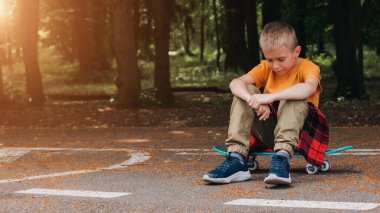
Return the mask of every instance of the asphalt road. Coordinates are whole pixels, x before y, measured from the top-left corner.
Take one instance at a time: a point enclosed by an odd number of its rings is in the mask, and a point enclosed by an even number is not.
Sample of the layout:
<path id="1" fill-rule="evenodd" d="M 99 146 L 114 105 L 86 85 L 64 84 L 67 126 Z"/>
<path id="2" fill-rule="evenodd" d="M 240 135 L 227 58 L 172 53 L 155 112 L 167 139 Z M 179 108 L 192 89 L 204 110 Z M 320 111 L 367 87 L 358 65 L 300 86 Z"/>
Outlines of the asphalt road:
<path id="1" fill-rule="evenodd" d="M 264 184 L 263 180 L 269 167 L 270 157 L 259 157 L 260 169 L 254 172 L 252 180 L 244 182 L 224 185 L 205 184 L 201 179 L 203 175 L 223 161 L 223 157 L 211 150 L 212 146 L 223 143 L 227 129 L 218 127 L 172 129 L 166 128 L 68 129 L 2 129 L 0 133 L 0 205 L 0 212 L 307 212 L 380 212 L 380 127 L 350 128 L 331 128 L 331 139 L 330 148 L 348 145 L 353 145 L 355 149 L 339 155 L 327 156 L 333 166 L 330 171 L 309 176 L 304 169 L 305 161 L 300 157 L 292 158 L 291 167 L 292 185 L 288 187 L 271 187 Z"/>

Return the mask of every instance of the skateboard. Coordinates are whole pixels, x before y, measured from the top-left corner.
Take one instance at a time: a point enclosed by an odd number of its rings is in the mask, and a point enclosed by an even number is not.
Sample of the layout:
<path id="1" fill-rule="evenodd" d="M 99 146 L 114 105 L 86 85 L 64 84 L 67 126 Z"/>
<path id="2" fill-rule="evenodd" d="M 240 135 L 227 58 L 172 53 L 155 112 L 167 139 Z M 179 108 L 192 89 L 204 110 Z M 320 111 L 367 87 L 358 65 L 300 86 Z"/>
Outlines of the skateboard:
<path id="1" fill-rule="evenodd" d="M 249 170 L 252 171 L 258 169 L 259 165 L 258 161 L 256 159 L 257 156 L 268 156 L 273 155 L 277 152 L 268 149 L 261 152 L 250 152 L 249 155 L 247 162 Z M 309 163 L 305 166 L 305 169 L 308 174 L 316 174 L 319 170 L 323 172 L 325 172 L 329 170 L 331 166 L 331 164 L 328 160 L 324 160 L 321 167 L 318 167 Z M 325 154 L 326 156 L 353 148 L 353 146 L 349 145 L 348 146 L 338 147 L 340 148 L 330 149 L 326 150 Z M 229 154 L 227 151 L 227 147 L 223 145 L 213 146 L 213 150 L 223 155 L 227 155 Z M 298 152 L 295 152 L 294 155 L 302 155 Z"/>

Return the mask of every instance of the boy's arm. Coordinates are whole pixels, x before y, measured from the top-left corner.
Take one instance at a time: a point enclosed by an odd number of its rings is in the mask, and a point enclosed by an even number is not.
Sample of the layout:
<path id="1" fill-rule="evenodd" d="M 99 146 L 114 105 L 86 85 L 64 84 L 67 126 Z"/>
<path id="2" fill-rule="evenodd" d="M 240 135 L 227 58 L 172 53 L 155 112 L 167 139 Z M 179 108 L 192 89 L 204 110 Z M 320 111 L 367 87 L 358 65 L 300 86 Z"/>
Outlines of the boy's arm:
<path id="1" fill-rule="evenodd" d="M 271 103 L 275 101 L 288 100 L 302 100 L 306 99 L 315 93 L 318 87 L 319 83 L 317 79 L 313 77 L 310 77 L 306 79 L 304 83 L 300 83 L 293 86 L 289 88 L 276 93 L 266 94 L 255 94 L 253 95 L 250 103 L 248 103 L 254 107 L 257 106 L 264 104 L 268 104 Z"/>
<path id="2" fill-rule="evenodd" d="M 268 105 L 264 104 L 262 105 L 258 104 L 254 108 L 252 104 L 250 104 L 253 96 L 251 95 L 247 89 L 247 85 L 249 84 L 253 85 L 255 83 L 253 77 L 248 74 L 246 74 L 238 78 L 232 80 L 229 86 L 231 90 L 232 93 L 236 96 L 247 102 L 256 112 L 259 117 L 259 120 L 266 120 L 269 118 L 270 112 Z"/>
<path id="3" fill-rule="evenodd" d="M 232 80 L 229 86 L 231 90 L 232 94 L 248 102 L 252 95 L 248 92 L 247 87 L 248 83 L 249 84 L 253 85 L 254 83 L 253 77 L 248 74 L 246 74 L 244 75 L 239 77 Z"/>

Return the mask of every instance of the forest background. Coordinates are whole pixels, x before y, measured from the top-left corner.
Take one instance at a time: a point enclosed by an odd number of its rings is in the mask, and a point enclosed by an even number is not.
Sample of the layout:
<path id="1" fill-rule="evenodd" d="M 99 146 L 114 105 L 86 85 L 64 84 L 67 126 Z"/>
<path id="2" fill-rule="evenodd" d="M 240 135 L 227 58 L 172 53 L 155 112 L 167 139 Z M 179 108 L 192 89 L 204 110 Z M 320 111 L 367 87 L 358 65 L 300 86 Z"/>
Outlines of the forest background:
<path id="1" fill-rule="evenodd" d="M 371 0 L 156 0 L 0 0 L 0 106 L 8 110 L 26 108 L 33 106 L 45 107 L 41 115 L 51 112 L 45 106 L 57 105 L 57 100 L 82 101 L 74 107 L 86 105 L 96 105 L 97 112 L 114 111 L 129 113 L 128 109 L 162 110 L 166 107 L 176 108 L 176 112 L 189 111 L 183 118 L 188 120 L 196 114 L 209 114 L 187 124 L 191 125 L 218 124 L 218 115 L 225 114 L 231 99 L 227 85 L 232 79 L 248 71 L 263 59 L 258 43 L 258 36 L 263 26 L 270 21 L 286 21 L 294 26 L 302 49 L 301 56 L 309 58 L 320 66 L 324 91 L 320 105 L 334 125 L 379 125 L 380 51 L 380 1 Z M 159 124 L 164 119 L 155 114 L 144 111 L 137 119 L 114 121 L 112 125 L 131 125 L 136 122 L 145 125 Z M 8 114 L 7 124 L 18 119 Z M 163 114 L 170 123 L 177 119 Z M 72 109 L 73 119 L 79 112 Z M 222 116 L 221 125 L 225 124 L 226 118 Z M 186 90 L 193 95 L 183 95 Z M 89 100 L 104 100 L 95 103 Z M 193 111 L 188 109 L 193 105 Z M 111 118 L 106 116 L 103 120 Z"/>

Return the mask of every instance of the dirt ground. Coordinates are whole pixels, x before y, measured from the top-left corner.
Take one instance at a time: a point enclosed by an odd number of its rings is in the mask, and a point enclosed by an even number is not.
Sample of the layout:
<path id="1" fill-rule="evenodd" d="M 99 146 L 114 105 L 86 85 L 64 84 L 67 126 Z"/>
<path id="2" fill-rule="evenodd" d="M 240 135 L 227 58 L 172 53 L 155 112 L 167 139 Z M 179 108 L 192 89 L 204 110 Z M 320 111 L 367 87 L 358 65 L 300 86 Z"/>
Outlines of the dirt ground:
<path id="1" fill-rule="evenodd" d="M 203 92 L 175 92 L 176 102 L 175 106 L 169 107 L 165 107 L 145 101 L 140 109 L 121 109 L 113 105 L 107 100 L 80 101 L 48 100 L 43 107 L 32 107 L 25 104 L 14 104 L 4 109 L 0 109 L 0 122 L 1 128 L 93 128 L 127 127 L 131 126 L 142 127 L 170 127 L 172 128 L 181 127 L 223 126 L 228 127 L 230 105 L 232 98 L 231 94 L 227 93 Z M 355 126 L 359 127 L 376 126 L 380 125 L 380 99 L 371 99 L 373 100 L 355 101 L 344 101 L 340 102 L 332 101 L 321 101 L 320 107 L 326 115 L 331 127 L 350 127 Z"/>

